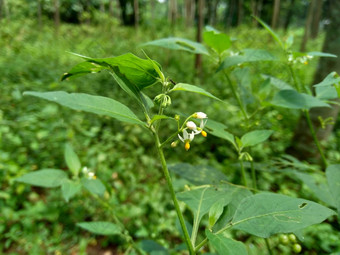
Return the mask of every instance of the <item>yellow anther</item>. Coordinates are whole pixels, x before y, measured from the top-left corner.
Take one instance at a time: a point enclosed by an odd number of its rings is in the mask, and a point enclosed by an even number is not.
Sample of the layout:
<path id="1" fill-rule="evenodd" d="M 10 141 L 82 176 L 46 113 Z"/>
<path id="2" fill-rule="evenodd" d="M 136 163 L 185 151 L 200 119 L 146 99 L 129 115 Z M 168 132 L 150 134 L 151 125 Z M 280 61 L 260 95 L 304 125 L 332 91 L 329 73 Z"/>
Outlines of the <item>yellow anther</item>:
<path id="1" fill-rule="evenodd" d="M 94 175 L 94 176 L 91 178 L 95 180 L 96 179 L 98 178 Z"/>
<path id="2" fill-rule="evenodd" d="M 308 63 L 308 61 L 305 61 L 304 64 L 307 65 Z"/>
<path id="3" fill-rule="evenodd" d="M 191 142 L 187 141 L 185 142 L 185 146 L 184 146 L 187 152 L 190 148 L 190 143 Z"/>
<path id="4" fill-rule="evenodd" d="M 202 131 L 201 133 L 203 137 L 207 137 L 207 132 L 203 130 Z"/>

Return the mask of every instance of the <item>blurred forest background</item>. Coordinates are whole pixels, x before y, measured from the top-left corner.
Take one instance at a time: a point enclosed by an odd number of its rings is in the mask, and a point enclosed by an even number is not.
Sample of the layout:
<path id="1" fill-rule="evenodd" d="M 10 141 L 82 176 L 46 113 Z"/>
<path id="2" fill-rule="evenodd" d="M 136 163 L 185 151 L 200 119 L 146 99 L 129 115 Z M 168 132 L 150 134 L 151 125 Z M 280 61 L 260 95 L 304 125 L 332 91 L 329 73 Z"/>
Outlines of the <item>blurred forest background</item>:
<path id="1" fill-rule="evenodd" d="M 161 64 L 165 73 L 174 81 L 200 85 L 209 92 L 227 101 L 227 106 L 195 95 L 176 95 L 172 100 L 175 113 L 191 114 L 196 111 L 205 111 L 210 118 L 224 123 L 230 132 L 240 136 L 244 131 L 240 113 L 223 79 L 215 73 L 216 65 L 208 57 L 142 45 L 148 41 L 168 37 L 179 37 L 201 42 L 205 26 L 211 26 L 229 35 L 233 41 L 232 52 L 247 48 L 256 48 L 276 51 L 278 47 L 269 35 L 251 15 L 257 16 L 267 23 L 284 39 L 294 35 L 293 50 L 302 52 L 319 51 L 340 55 L 340 6 L 337 0 L 131 0 L 0 0 L 0 221 L 0 254 L 123 254 L 127 247 L 123 239 L 116 236 L 106 237 L 93 235 L 75 226 L 75 222 L 95 220 L 111 220 L 113 210 L 117 217 L 121 218 L 135 241 L 152 240 L 168 248 L 169 243 L 181 243 L 171 200 L 161 173 L 152 141 L 142 128 L 120 123 L 111 119 L 78 112 L 22 95 L 26 90 L 43 91 L 60 90 L 86 93 L 124 99 L 126 105 L 134 110 L 138 108 L 114 82 L 108 72 L 63 82 L 59 78 L 80 60 L 69 52 L 94 57 L 109 57 L 131 52 L 143 58 L 142 50 Z M 274 131 L 269 143 L 259 145 L 251 152 L 256 162 L 269 162 L 285 152 L 311 165 L 320 161 L 313 143 L 297 111 L 275 108 L 271 108 L 260 112 L 252 121 L 253 126 Z M 102 200 L 85 191 L 66 203 L 62 198 L 59 190 L 38 188 L 15 182 L 15 178 L 32 171 L 46 168 L 65 169 L 64 148 L 66 143 L 72 144 L 83 166 L 92 170 L 105 185 L 107 190 Z M 170 163 L 182 162 L 213 166 L 227 174 L 233 183 L 239 183 L 237 155 L 225 141 L 209 135 L 207 139 L 199 138 L 189 152 L 183 153 L 183 147 L 167 148 L 166 153 Z M 327 222 L 307 229 L 306 239 L 302 246 L 306 254 L 328 254 L 339 249 L 340 233 Z M 286 175 L 277 175 L 264 171 L 259 173 L 259 188 L 297 197 L 318 200 L 308 187 Z M 313 121 L 318 124 L 318 116 L 333 117 L 333 122 L 326 130 L 320 129 L 317 135 L 323 140 L 327 158 L 332 162 L 340 161 L 339 142 L 340 132 L 337 119 L 338 106 L 329 111 L 315 110 Z M 340 73 L 339 59 L 321 58 L 297 67 L 298 80 L 303 84 L 317 84 L 333 71 Z M 271 75 L 291 83 L 289 71 L 280 63 L 262 63 L 245 70 L 255 76 L 248 84 L 263 84 L 261 73 Z M 254 244 L 253 254 L 263 254 L 263 241 L 236 231 L 234 235 L 245 243 Z M 281 247 L 278 237 L 271 240 L 278 254 L 292 254 L 290 248 Z M 184 184 L 182 179 L 174 177 L 177 189 L 182 191 Z M 242 80 L 243 72 L 235 72 L 235 82 Z M 164 130 L 164 135 L 171 134 L 170 130 Z M 106 203 L 114 206 L 107 210 Z"/>

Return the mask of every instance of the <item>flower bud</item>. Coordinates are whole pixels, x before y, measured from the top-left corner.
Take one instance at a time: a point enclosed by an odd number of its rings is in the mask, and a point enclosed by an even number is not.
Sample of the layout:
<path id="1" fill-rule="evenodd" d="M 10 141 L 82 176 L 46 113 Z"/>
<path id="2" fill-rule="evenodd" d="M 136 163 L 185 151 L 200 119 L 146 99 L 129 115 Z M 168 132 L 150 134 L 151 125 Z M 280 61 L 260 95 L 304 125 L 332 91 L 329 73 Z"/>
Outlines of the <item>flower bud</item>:
<path id="1" fill-rule="evenodd" d="M 176 121 L 179 121 L 180 119 L 180 117 L 177 113 L 174 118 L 175 118 Z"/>
<path id="2" fill-rule="evenodd" d="M 197 128 L 196 124 L 192 121 L 188 121 L 186 124 L 187 128 L 189 128 L 191 130 L 196 130 Z"/>
<path id="3" fill-rule="evenodd" d="M 171 143 L 171 147 L 174 148 L 177 146 L 178 141 L 175 141 Z"/>

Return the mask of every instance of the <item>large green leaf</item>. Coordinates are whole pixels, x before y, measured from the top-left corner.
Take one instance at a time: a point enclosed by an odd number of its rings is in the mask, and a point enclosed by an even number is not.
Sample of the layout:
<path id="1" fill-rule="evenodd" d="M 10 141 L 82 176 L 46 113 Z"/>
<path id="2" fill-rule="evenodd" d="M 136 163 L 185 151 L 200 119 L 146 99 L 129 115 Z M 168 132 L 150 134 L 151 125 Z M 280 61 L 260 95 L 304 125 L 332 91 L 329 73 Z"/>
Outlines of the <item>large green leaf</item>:
<path id="1" fill-rule="evenodd" d="M 257 130 L 249 132 L 242 136 L 241 140 L 242 144 L 242 148 L 256 145 L 265 141 L 270 137 L 273 132 L 272 130 Z"/>
<path id="2" fill-rule="evenodd" d="M 233 135 L 227 131 L 227 127 L 223 124 L 209 119 L 209 120 L 205 126 L 207 131 L 211 134 L 215 136 L 226 140 L 233 144 L 236 149 L 237 147 L 235 141 L 235 139 Z"/>
<path id="3" fill-rule="evenodd" d="M 71 94 L 61 91 L 54 92 L 25 92 L 24 95 L 29 95 L 41 98 L 52 101 L 75 110 L 80 110 L 97 114 L 109 116 L 117 119 L 118 120 L 130 123 L 142 125 L 144 124 L 130 109 L 121 103 L 112 99 L 106 97 L 96 96 L 80 93 L 71 93 Z"/>
<path id="4" fill-rule="evenodd" d="M 214 234 L 207 230 L 206 229 L 206 234 L 208 238 L 211 245 L 215 248 L 219 255 L 236 255 L 234 254 L 241 255 L 246 255 L 248 254 L 246 248 L 246 247 L 242 242 L 231 239 L 226 237 L 222 234 Z"/>
<path id="5" fill-rule="evenodd" d="M 169 37 L 171 38 L 164 38 L 148 42 L 141 45 L 142 46 L 156 46 L 174 50 L 181 50 L 189 52 L 196 54 L 202 54 L 209 55 L 209 53 L 207 49 L 201 44 L 187 39 L 181 38 Z"/>
<path id="6" fill-rule="evenodd" d="M 240 55 L 233 56 L 227 57 L 225 58 L 219 67 L 217 71 L 220 71 L 227 68 L 249 62 L 268 61 L 274 61 L 279 60 L 269 52 L 267 50 L 259 49 L 244 49 L 241 53 Z"/>
<path id="7" fill-rule="evenodd" d="M 87 64 L 81 63 L 72 68 L 71 70 L 63 75 L 62 80 L 71 77 L 75 75 L 77 76 L 85 74 L 99 71 L 103 69 L 110 69 L 115 73 L 114 67 L 118 68 L 120 73 L 123 75 L 140 90 L 157 82 L 160 77 L 154 67 L 155 63 L 160 69 L 160 65 L 156 62 L 152 60 L 146 59 L 142 59 L 138 57 L 131 53 L 127 53 L 116 57 L 108 58 L 92 58 L 75 54 L 85 59 L 91 65 Z"/>
<path id="8" fill-rule="evenodd" d="M 308 200 L 290 197 L 278 194 L 266 193 L 261 193 L 243 199 L 237 210 L 231 223 L 234 228 L 245 231 L 251 234 L 261 237 L 266 238 L 274 234 L 281 233 L 289 233 L 323 221 L 334 214 L 332 210 L 314 202 Z"/>
<path id="9" fill-rule="evenodd" d="M 330 191 L 335 201 L 335 204 L 338 210 L 339 216 L 340 214 L 340 164 L 336 164 L 338 165 L 332 165 L 328 166 L 326 170 L 326 174 Z"/>
<path id="10" fill-rule="evenodd" d="M 177 163 L 179 164 L 175 164 L 169 165 L 169 170 L 173 172 L 183 178 L 187 180 L 191 183 L 195 185 L 215 184 L 219 184 L 222 180 L 227 181 L 227 178 L 223 173 L 216 169 L 210 166 L 203 165 L 199 165 L 195 166 L 187 163 Z"/>
<path id="11" fill-rule="evenodd" d="M 274 105 L 286 108 L 295 109 L 309 109 L 315 107 L 330 107 L 328 104 L 322 101 L 317 98 L 307 94 L 297 92 L 296 90 L 280 90 L 274 97 L 271 103 Z"/>
<path id="12" fill-rule="evenodd" d="M 96 221 L 98 222 L 80 222 L 76 225 L 92 233 L 100 235 L 116 235 L 121 233 L 122 231 L 120 227 L 114 223 L 101 221 Z"/>
<path id="13" fill-rule="evenodd" d="M 278 89 L 281 90 L 289 90 L 294 88 L 289 84 L 284 81 L 281 80 L 272 76 L 267 75 L 263 74 L 261 76 L 265 79 L 269 79 L 270 83 Z"/>
<path id="14" fill-rule="evenodd" d="M 230 48 L 231 44 L 231 40 L 230 40 L 229 36 L 223 33 L 220 33 L 215 30 L 211 30 L 209 31 L 205 31 L 203 34 L 203 39 L 206 45 L 207 45 L 218 53 L 220 54 L 229 48 Z"/>
<path id="15" fill-rule="evenodd" d="M 337 56 L 333 54 L 329 53 L 319 52 L 309 52 L 306 54 L 310 56 L 321 57 L 334 57 L 336 58 Z"/>
<path id="16" fill-rule="evenodd" d="M 339 97 L 337 90 L 339 88 L 340 84 L 340 79 L 339 75 L 335 72 L 332 72 L 328 75 L 327 75 L 325 79 L 319 83 L 314 85 L 316 92 L 316 97 L 322 99 L 334 99 Z"/>
<path id="17" fill-rule="evenodd" d="M 65 160 L 68 167 L 73 174 L 73 175 L 77 176 L 81 167 L 81 164 L 77 155 L 70 144 L 66 144 L 65 146 L 64 155 Z"/>
<path id="18" fill-rule="evenodd" d="M 57 187 L 61 185 L 66 179 L 67 181 L 67 175 L 64 171 L 56 169 L 42 169 L 44 170 L 33 171 L 35 172 L 28 173 L 18 178 L 16 178 L 16 181 L 21 182 L 35 186 L 51 188 Z"/>
<path id="19" fill-rule="evenodd" d="M 170 92 L 175 91 L 184 91 L 196 93 L 212 98 L 216 100 L 222 101 L 222 100 L 216 97 L 210 93 L 203 89 L 199 87 L 192 85 L 184 83 L 177 83 L 170 91 Z"/>
<path id="20" fill-rule="evenodd" d="M 177 193 L 177 198 L 187 204 L 192 211 L 194 215 L 194 222 L 199 223 L 201 219 L 204 215 L 208 213 L 211 207 L 214 203 L 219 202 L 225 206 L 231 201 L 231 196 L 225 193 L 223 189 L 219 189 L 215 187 L 204 186 L 199 188 L 188 191 Z"/>
<path id="21" fill-rule="evenodd" d="M 98 179 L 92 179 L 82 178 L 81 182 L 84 187 L 90 192 L 93 194 L 101 196 L 103 196 L 106 189 L 103 183 Z"/>
<path id="22" fill-rule="evenodd" d="M 328 205 L 333 206 L 335 205 L 335 201 L 332 196 L 330 192 L 330 190 L 327 184 L 327 181 L 324 175 L 319 174 L 315 173 L 307 173 L 294 170 L 288 172 L 293 174 L 299 179 L 307 186 L 311 189 L 317 198 L 324 202 Z M 283 171 L 286 172 L 288 171 Z"/>
<path id="23" fill-rule="evenodd" d="M 140 244 L 140 245 L 143 250 L 144 251 L 151 255 L 167 255 L 169 254 L 165 248 L 163 246 L 156 242 L 152 240 L 142 240 Z"/>
<path id="24" fill-rule="evenodd" d="M 70 202 L 68 201 L 77 194 L 81 189 L 81 184 L 70 180 L 66 180 L 62 183 L 61 187 L 62 195 L 66 202 Z"/>

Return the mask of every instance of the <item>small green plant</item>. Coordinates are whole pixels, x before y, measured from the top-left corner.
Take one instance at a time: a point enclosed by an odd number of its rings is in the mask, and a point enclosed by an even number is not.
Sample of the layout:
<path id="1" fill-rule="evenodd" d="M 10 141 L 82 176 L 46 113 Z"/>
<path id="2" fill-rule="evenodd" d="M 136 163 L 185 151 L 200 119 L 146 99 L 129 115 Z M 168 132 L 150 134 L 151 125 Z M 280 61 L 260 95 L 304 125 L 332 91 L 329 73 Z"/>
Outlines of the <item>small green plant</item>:
<path id="1" fill-rule="evenodd" d="M 182 50 L 197 54 L 204 54 L 212 58 L 217 65 L 217 71 L 223 71 L 223 75 L 242 113 L 245 130 L 240 138 L 227 131 L 224 124 L 213 120 L 201 109 L 193 109 L 186 117 L 172 109 L 172 95 L 179 91 L 200 94 L 223 104 L 225 102 L 203 88 L 185 83 L 176 83 L 164 74 L 160 64 L 146 56 L 145 60 L 130 53 L 110 58 L 92 58 L 75 54 L 84 60 L 62 76 L 62 81 L 87 74 L 108 71 L 119 86 L 133 99 L 140 110 L 137 114 L 121 102 L 107 97 L 78 93 L 68 93 L 63 91 L 45 92 L 25 92 L 25 94 L 48 100 L 73 109 L 110 117 L 129 124 L 140 127 L 153 138 L 163 174 L 167 184 L 180 225 L 182 238 L 190 255 L 199 253 L 209 244 L 210 249 L 220 254 L 248 254 L 246 245 L 225 234 L 230 230 L 239 230 L 258 237 L 265 238 L 268 250 L 271 254 L 271 248 L 267 238 L 280 233 L 297 233 L 308 226 L 319 223 L 336 214 L 333 210 L 313 201 L 257 190 L 256 175 L 251 147 L 263 143 L 272 135 L 273 131 L 268 129 L 254 130 L 253 116 L 264 107 L 275 106 L 302 110 L 310 123 L 309 108 L 329 105 L 322 98 L 305 93 L 306 88 L 302 88 L 297 82 L 292 65 L 299 61 L 306 62 L 311 54 L 295 53 L 289 50 L 291 43 L 290 39 L 283 43 L 280 39 L 265 23 L 261 24 L 269 31 L 285 52 L 284 62 L 288 63 L 295 85 L 291 86 L 273 77 L 266 77 L 267 81 L 273 84 L 278 90 L 268 104 L 263 103 L 251 114 L 228 72 L 251 62 L 279 61 L 278 57 L 265 50 L 247 49 L 236 55 L 228 56 L 231 41 L 228 36 L 211 28 L 203 35 L 209 50 L 203 45 L 180 38 L 171 38 L 154 41 L 147 44 Z M 195 166 L 183 163 L 168 166 L 164 151 L 183 143 L 183 150 L 188 151 L 199 134 L 206 138 L 210 134 L 229 141 L 237 153 L 241 171 L 243 186 L 230 183 L 227 176 L 218 170 L 205 166 Z M 66 146 L 65 159 L 71 174 L 71 179 L 65 171 L 57 169 L 39 170 L 16 179 L 21 182 L 44 187 L 61 187 L 63 197 L 67 201 L 84 187 L 100 199 L 106 188 L 86 167 L 81 173 L 81 165 L 76 155 L 70 146 Z M 130 235 L 125 230 L 119 218 L 115 217 L 115 222 L 82 222 L 77 225 L 95 234 L 108 235 L 123 235 L 131 245 L 127 253 L 132 249 L 141 254 L 145 252 L 142 248 L 134 244 Z M 339 199 L 340 191 L 336 182 L 339 178 L 339 165 L 329 165 L 326 171 L 329 189 L 328 196 L 332 202 L 329 207 L 340 209 Z M 176 193 L 169 169 L 192 183 L 186 191 Z M 336 89 L 337 78 L 334 74 L 316 87 L 323 89 Z M 292 249 L 297 253 L 301 252 L 301 247 L 294 235 L 280 237 L 281 243 L 289 241 L 293 243 Z M 180 201 L 184 202 L 193 213 L 192 224 L 187 222 L 180 207 Z M 250 162 L 252 173 L 252 188 L 248 187 L 247 176 L 243 161 Z M 264 92 L 263 97 L 257 98 L 258 103 L 270 96 Z M 328 165 L 319 145 L 324 165 Z M 314 53 L 322 57 L 325 53 Z M 146 95 L 156 90 L 154 95 Z M 208 217 L 208 221 L 203 221 L 204 217 Z M 170 130 L 172 134 L 165 136 Z M 310 125 L 312 133 L 314 128 Z"/>

